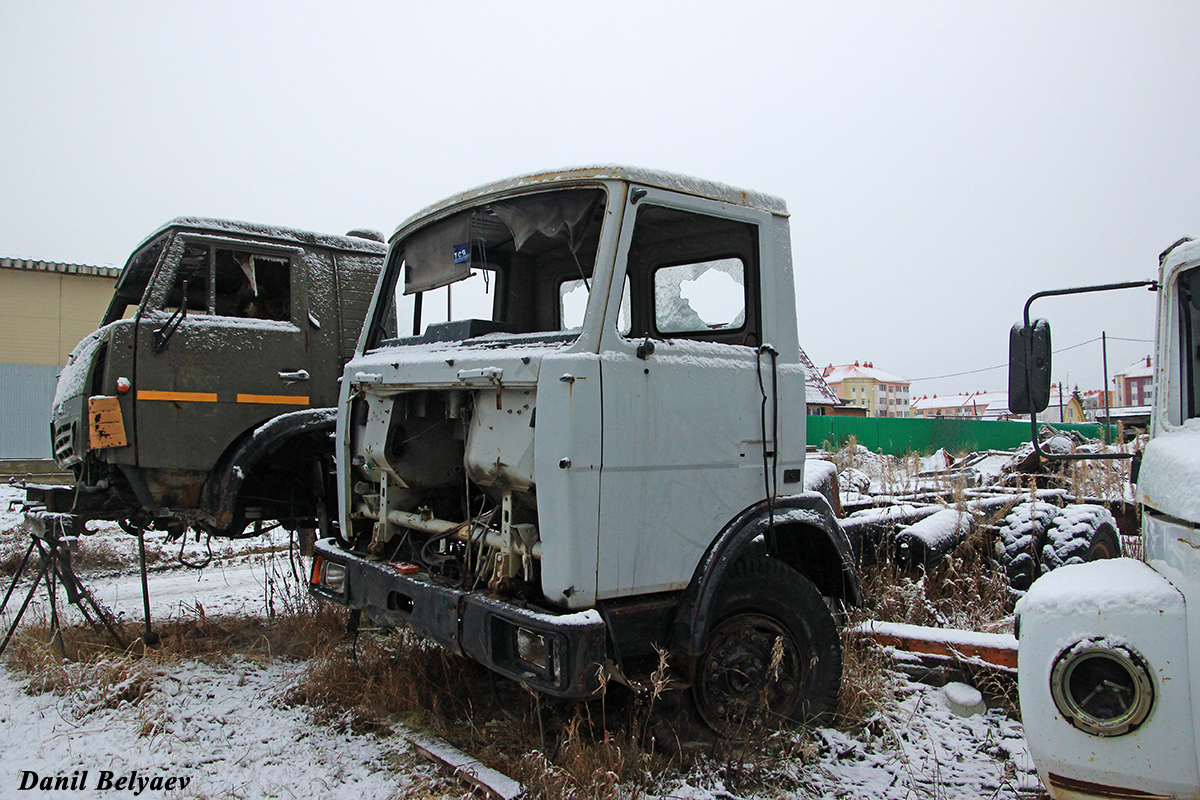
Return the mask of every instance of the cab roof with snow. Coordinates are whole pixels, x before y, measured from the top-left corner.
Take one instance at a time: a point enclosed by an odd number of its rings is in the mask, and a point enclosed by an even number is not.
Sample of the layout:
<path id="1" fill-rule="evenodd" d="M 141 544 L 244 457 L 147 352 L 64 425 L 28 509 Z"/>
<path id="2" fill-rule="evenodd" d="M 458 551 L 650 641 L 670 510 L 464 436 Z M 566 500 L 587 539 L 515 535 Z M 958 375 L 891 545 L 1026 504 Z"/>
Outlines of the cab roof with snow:
<path id="1" fill-rule="evenodd" d="M 781 216 L 789 216 L 784 199 L 765 193 L 742 189 L 724 184 L 679 174 L 637 167 L 614 165 L 597 165 L 531 173 L 490 183 L 456 194 L 422 209 L 403 221 L 392 235 L 394 239 L 418 222 L 435 215 L 475 202 L 485 197 L 530 189 L 593 183 L 606 180 L 620 180 L 717 200 L 756 209 Z"/>
<path id="2" fill-rule="evenodd" d="M 136 248 L 135 252 L 168 230 L 186 230 L 205 233 L 215 232 L 254 236 L 260 238 L 302 245 L 318 246 L 337 250 L 383 254 L 387 247 L 380 242 L 356 236 L 342 236 L 318 233 L 285 227 L 215 218 L 184 216 L 173 219 L 159 227 Z"/>

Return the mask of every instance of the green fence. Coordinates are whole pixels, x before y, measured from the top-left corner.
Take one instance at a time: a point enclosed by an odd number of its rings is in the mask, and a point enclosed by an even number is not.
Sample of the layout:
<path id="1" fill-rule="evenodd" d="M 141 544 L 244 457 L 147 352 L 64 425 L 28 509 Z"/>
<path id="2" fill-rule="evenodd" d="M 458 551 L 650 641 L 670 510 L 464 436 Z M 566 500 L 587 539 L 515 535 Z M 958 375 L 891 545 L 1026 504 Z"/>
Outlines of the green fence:
<path id="1" fill-rule="evenodd" d="M 821 447 L 830 442 L 835 448 L 841 446 L 851 435 L 871 451 L 894 455 L 903 455 L 910 452 L 929 453 L 941 448 L 954 452 L 1013 449 L 1030 440 L 1031 430 L 1029 422 L 939 418 L 879 418 L 824 416 L 807 416 L 807 444 Z M 1098 424 L 1052 424 L 1056 429 L 1077 431 L 1089 438 L 1101 438 L 1105 426 Z M 1116 426 L 1109 426 L 1109 437 L 1116 438 Z"/>

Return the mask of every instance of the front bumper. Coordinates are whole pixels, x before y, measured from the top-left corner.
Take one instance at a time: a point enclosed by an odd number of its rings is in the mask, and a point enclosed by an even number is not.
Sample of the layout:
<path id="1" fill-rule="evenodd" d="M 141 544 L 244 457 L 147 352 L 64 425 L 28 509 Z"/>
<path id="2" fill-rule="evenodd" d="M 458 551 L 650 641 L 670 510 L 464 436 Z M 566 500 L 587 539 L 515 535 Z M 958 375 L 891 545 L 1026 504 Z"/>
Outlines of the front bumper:
<path id="1" fill-rule="evenodd" d="M 1026 741 L 1043 783 L 1054 798 L 1135 798 L 1150 799 L 1200 796 L 1186 609 L 1183 595 L 1168 580 L 1139 560 L 1113 559 L 1062 568 L 1038 580 L 1017 606 L 1020 623 L 1019 652 L 1019 695 Z M 1054 695 L 1057 665 L 1089 643 L 1134 654 L 1144 664 L 1153 701 L 1147 716 L 1127 732 L 1097 735 L 1069 718 Z"/>
<path id="2" fill-rule="evenodd" d="M 605 624 L 596 610 L 557 615 L 432 582 L 427 573 L 401 574 L 394 563 L 375 561 L 341 549 L 332 538 L 316 543 L 309 591 L 315 596 L 367 612 L 377 623 L 391 627 L 407 624 L 453 652 L 463 654 L 494 671 L 554 697 L 577 699 L 595 696 L 602 691 L 601 672 L 607 658 Z M 330 564 L 345 568 L 338 588 L 322 580 Z"/>

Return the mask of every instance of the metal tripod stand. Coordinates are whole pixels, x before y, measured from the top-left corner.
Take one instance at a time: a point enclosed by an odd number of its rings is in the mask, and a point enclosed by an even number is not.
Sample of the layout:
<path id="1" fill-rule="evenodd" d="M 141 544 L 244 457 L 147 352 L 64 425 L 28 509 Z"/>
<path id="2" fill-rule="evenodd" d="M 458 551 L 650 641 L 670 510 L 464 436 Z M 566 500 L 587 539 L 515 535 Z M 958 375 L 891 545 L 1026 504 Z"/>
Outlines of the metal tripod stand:
<path id="1" fill-rule="evenodd" d="M 61 583 L 70 604 L 76 605 L 87 622 L 98 631 L 103 627 L 119 648 L 125 649 L 126 644 L 118 631 L 116 621 L 111 612 L 96 601 L 88 589 L 84 587 L 73 571 L 69 546 L 65 538 L 72 534 L 74 522 L 72 515 L 31 510 L 26 516 L 26 529 L 30 536 L 30 543 L 16 570 L 0 604 L 0 615 L 4 612 L 36 550 L 40 564 L 24 598 L 0 646 L 0 655 L 4 652 L 16 631 L 40 584 L 44 582 L 49 598 L 51 628 L 56 635 L 61 632 L 57 606 L 58 598 L 57 588 Z"/>

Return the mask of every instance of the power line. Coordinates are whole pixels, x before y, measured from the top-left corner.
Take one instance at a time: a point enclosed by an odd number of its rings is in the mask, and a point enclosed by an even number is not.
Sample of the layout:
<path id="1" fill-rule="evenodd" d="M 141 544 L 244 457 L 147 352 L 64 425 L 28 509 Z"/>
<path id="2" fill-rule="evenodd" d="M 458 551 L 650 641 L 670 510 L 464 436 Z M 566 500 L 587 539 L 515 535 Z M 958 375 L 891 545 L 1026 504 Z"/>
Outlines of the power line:
<path id="1" fill-rule="evenodd" d="M 931 380 L 969 375 L 992 371 L 998 369 L 1006 368 L 1008 365 L 1007 363 L 990 367 L 950 374 L 935 376 L 926 376 L 917 378 L 909 379 L 910 384 L 918 381 Z"/>
<path id="2" fill-rule="evenodd" d="M 935 376 L 929 376 L 909 379 L 910 383 L 921 381 L 957 377 L 992 371 L 1009 367 L 1008 362 L 1004 364 L 978 369 L 955 373 Z M 1053 354 L 1060 354 L 1101 340 L 1101 336 L 1053 351 Z M 1153 343 L 1153 340 L 1141 339 L 1133 339 L 1108 336 L 1109 340 L 1129 342 Z"/>

